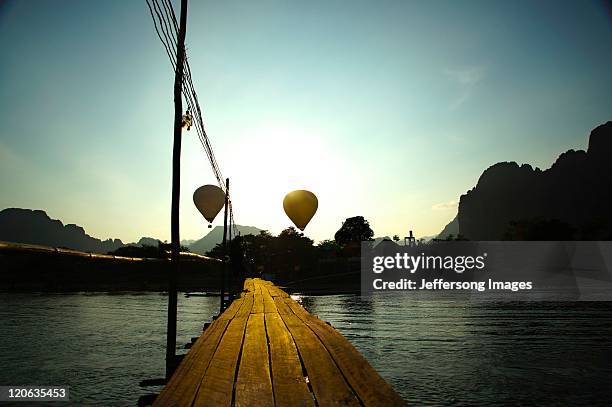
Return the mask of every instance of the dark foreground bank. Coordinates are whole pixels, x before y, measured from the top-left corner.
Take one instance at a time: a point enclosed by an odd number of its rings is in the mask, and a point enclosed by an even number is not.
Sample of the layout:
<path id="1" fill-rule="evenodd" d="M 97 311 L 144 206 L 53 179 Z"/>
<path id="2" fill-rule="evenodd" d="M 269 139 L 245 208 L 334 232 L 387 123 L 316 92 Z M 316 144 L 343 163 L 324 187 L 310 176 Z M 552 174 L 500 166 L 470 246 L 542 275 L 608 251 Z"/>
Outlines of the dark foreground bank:
<path id="1" fill-rule="evenodd" d="M 161 258 L 138 258 L 96 254 L 67 249 L 0 242 L 0 292 L 27 292 L 136 291 L 166 291 L 168 286 L 168 274 L 171 265 L 169 259 Z M 184 291 L 208 290 L 219 289 L 220 274 L 223 266 L 219 260 L 188 253 L 181 254 L 180 271 L 178 277 L 178 289 Z"/>
<path id="2" fill-rule="evenodd" d="M 51 247 L 0 242 L 0 292 L 87 292 L 166 291 L 168 287 L 169 259 L 161 258 L 140 258 L 105 255 Z M 319 261 L 314 269 L 304 270 L 299 273 L 277 273 L 265 271 L 254 277 L 264 276 L 284 287 L 290 292 L 306 293 L 315 295 L 356 293 L 360 291 L 359 258 Z M 218 291 L 223 267 L 221 260 L 190 253 L 182 253 L 180 270 L 178 278 L 178 290 L 183 291 Z M 237 276 L 227 276 L 233 279 L 236 285 L 241 285 Z"/>

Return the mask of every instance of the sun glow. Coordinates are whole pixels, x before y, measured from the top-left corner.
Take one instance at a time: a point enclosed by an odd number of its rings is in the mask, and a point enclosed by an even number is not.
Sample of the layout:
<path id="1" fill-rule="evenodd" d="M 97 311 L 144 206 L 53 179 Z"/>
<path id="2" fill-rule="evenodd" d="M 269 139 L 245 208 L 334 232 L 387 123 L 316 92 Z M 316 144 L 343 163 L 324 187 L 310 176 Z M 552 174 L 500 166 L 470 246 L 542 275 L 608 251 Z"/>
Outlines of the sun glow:
<path id="1" fill-rule="evenodd" d="M 289 126 L 268 126 L 260 128 L 239 141 L 240 149 L 233 154 L 230 172 L 236 176 L 237 181 L 232 186 L 232 194 L 236 202 L 249 202 L 240 207 L 241 218 L 260 227 L 269 227 L 271 232 L 277 232 L 292 223 L 284 214 L 282 204 L 284 196 L 289 192 L 296 189 L 306 189 L 315 193 L 319 199 L 319 210 L 306 230 L 307 235 L 330 227 L 323 220 L 336 214 L 337 220 L 331 222 L 332 228 L 342 220 L 340 208 L 347 205 L 347 199 L 361 189 L 359 177 L 339 152 L 339 148 L 330 144 L 318 134 Z"/>

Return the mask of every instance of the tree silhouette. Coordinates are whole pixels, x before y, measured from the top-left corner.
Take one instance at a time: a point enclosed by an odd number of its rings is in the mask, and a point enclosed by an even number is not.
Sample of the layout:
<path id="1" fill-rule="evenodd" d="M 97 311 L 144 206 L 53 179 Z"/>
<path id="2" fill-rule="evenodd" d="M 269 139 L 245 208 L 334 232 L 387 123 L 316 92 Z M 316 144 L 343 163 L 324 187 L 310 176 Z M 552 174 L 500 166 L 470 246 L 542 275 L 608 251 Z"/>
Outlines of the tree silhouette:
<path id="1" fill-rule="evenodd" d="M 295 227 L 291 226 L 291 227 L 285 229 L 279 234 L 277 238 L 281 246 L 284 244 L 291 246 L 312 246 L 313 241 L 307 237 L 301 232 L 298 231 Z"/>
<path id="2" fill-rule="evenodd" d="M 335 234 L 335 241 L 339 244 L 343 246 L 354 243 L 358 243 L 362 241 L 372 241 L 374 233 L 370 227 L 369 222 L 362 216 L 357 216 L 355 217 L 347 218 L 340 228 Z"/>
<path id="3" fill-rule="evenodd" d="M 317 249 L 328 251 L 336 251 L 340 249 L 340 247 L 336 241 L 327 239 L 322 241 L 317 245 Z"/>
<path id="4" fill-rule="evenodd" d="M 248 235 L 237 237 L 231 241 L 229 248 L 234 274 L 241 276 L 258 276 L 262 273 L 273 273 L 277 282 L 294 280 L 301 274 L 307 275 L 309 271 L 313 269 L 313 265 L 316 258 L 315 248 L 312 240 L 293 227 L 289 227 L 276 236 L 271 235 L 268 231 L 262 231 L 257 235 Z M 206 254 L 212 257 L 221 258 L 225 255 L 222 245 L 218 245 Z"/>

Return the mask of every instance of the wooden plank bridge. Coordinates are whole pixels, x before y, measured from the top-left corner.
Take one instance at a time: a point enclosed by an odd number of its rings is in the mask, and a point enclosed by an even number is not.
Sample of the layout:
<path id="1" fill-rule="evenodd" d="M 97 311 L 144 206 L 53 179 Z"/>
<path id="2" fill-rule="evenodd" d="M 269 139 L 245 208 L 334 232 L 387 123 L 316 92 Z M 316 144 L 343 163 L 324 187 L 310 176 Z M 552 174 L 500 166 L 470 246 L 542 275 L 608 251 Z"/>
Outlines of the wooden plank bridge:
<path id="1" fill-rule="evenodd" d="M 271 283 L 260 279 L 247 279 L 242 293 L 203 333 L 194 344 L 155 401 L 154 406 L 336 406 L 400 406 L 406 404 L 393 389 L 343 336 L 325 322 L 310 314 L 286 293 Z"/>

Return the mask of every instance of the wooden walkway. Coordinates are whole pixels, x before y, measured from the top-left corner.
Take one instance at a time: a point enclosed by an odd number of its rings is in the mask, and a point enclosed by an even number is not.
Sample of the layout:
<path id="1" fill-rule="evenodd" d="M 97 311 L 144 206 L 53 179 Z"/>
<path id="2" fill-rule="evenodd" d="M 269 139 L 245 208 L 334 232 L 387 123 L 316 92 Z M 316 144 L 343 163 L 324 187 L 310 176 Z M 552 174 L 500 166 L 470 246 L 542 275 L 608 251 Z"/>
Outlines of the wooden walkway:
<path id="1" fill-rule="evenodd" d="M 243 294 L 237 299 L 209 326 L 195 343 L 156 400 L 154 406 L 327 406 L 400 406 L 406 404 L 392 388 L 370 365 L 360 353 L 340 334 L 326 323 L 309 313 L 283 291 L 269 282 L 258 279 L 247 279 Z"/>

